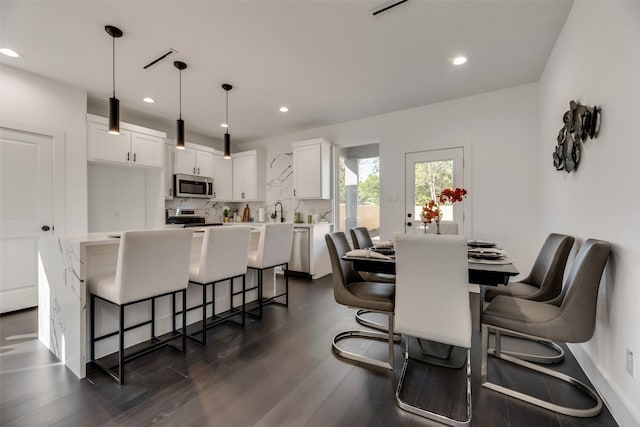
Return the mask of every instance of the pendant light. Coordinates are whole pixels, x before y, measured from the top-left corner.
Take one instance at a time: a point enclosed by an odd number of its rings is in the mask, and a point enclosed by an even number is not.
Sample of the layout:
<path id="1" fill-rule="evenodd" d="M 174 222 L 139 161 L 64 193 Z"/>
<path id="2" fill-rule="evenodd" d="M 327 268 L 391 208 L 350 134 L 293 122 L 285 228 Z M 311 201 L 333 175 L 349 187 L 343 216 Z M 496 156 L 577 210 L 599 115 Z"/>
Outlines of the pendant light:
<path id="1" fill-rule="evenodd" d="M 184 122 L 181 116 L 181 97 L 182 93 L 181 86 L 181 76 L 182 70 L 187 69 L 187 64 L 183 62 L 179 61 L 175 61 L 174 66 L 179 70 L 180 74 L 179 97 L 179 118 L 177 121 L 177 136 L 176 149 L 185 149 L 184 132 Z"/>
<path id="2" fill-rule="evenodd" d="M 230 135 L 228 129 L 229 129 L 228 112 L 228 96 L 229 92 L 233 87 L 229 84 L 222 84 L 222 88 L 226 91 L 226 132 L 224 136 L 224 159 L 231 159 L 230 144 Z"/>
<path id="3" fill-rule="evenodd" d="M 112 37 L 112 65 L 113 87 L 113 95 L 109 100 L 109 127 L 108 132 L 111 134 L 120 135 L 119 105 L 119 101 L 116 97 L 115 92 L 115 39 L 123 36 L 123 32 L 115 26 L 107 25 L 104 30 Z"/>

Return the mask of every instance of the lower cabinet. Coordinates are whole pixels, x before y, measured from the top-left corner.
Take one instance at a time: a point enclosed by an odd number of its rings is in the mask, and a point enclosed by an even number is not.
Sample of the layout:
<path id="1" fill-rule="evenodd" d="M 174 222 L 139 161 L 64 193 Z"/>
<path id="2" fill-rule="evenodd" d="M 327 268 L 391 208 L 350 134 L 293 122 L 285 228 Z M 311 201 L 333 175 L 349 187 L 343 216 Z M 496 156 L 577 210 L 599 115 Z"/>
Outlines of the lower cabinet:
<path id="1" fill-rule="evenodd" d="M 324 239 L 324 235 L 331 232 L 331 224 L 327 223 L 316 223 L 318 224 L 294 226 L 293 239 L 289 269 L 292 274 L 316 279 L 322 277 L 331 273 L 331 265 L 328 250 Z"/>

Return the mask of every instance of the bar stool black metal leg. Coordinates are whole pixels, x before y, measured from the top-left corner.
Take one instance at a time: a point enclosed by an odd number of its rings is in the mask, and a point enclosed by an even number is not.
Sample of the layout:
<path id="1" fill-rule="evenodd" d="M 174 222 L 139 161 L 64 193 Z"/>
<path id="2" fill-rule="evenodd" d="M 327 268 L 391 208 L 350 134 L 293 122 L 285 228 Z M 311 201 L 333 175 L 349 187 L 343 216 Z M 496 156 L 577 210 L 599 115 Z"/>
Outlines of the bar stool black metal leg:
<path id="1" fill-rule="evenodd" d="M 152 340 L 156 338 L 155 331 L 155 298 L 152 298 L 151 301 L 151 336 Z"/>
<path id="2" fill-rule="evenodd" d="M 285 268 L 284 272 L 285 280 L 285 306 L 288 307 L 288 303 L 289 299 L 288 297 L 289 285 L 288 263 L 285 263 Z"/>
<path id="3" fill-rule="evenodd" d="M 245 274 L 243 275 L 242 276 L 242 324 L 243 328 L 245 326 L 246 308 L 245 306 L 246 302 L 246 274 Z"/>
<path id="4" fill-rule="evenodd" d="M 90 294 L 90 308 L 91 312 L 90 323 L 90 361 L 95 361 L 95 296 L 92 294 Z"/>
<path id="5" fill-rule="evenodd" d="M 182 293 L 182 348 L 182 352 L 186 354 L 186 344 L 187 330 L 186 315 L 187 311 L 186 306 L 187 299 L 186 298 L 186 294 L 187 290 L 183 288 Z"/>
<path id="6" fill-rule="evenodd" d="M 261 268 L 258 272 L 258 290 L 259 310 L 259 317 L 261 320 L 263 313 L 263 300 L 262 302 L 263 296 L 263 291 L 262 287 L 263 277 L 263 271 Z"/>
<path id="7" fill-rule="evenodd" d="M 124 378 L 124 326 L 124 306 L 120 304 L 119 309 L 119 365 L 118 369 L 119 375 L 119 384 L 124 384 L 125 379 Z"/>
<path id="8" fill-rule="evenodd" d="M 176 300 L 175 297 L 175 293 L 172 293 L 172 311 L 175 315 Z M 175 316 L 176 315 L 172 316 L 172 329 L 175 333 L 176 327 L 176 325 Z"/>
<path id="9" fill-rule="evenodd" d="M 207 305 L 206 290 L 207 286 L 208 285 L 204 284 L 200 287 L 202 287 L 202 344 L 206 346 L 206 329 L 207 309 Z"/>

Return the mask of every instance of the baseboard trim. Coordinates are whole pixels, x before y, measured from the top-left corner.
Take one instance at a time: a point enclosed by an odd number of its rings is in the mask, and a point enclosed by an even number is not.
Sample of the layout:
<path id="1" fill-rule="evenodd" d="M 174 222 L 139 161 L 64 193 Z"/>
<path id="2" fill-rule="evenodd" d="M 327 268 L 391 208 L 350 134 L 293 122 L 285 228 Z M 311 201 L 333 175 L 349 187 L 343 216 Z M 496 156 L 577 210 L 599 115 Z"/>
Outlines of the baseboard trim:
<path id="1" fill-rule="evenodd" d="M 618 424 L 621 426 L 633 426 L 640 427 L 640 414 L 634 412 L 630 406 L 621 396 L 616 388 L 601 371 L 589 354 L 581 344 L 568 344 L 569 349 L 576 359 L 580 366 L 602 398 L 605 404 Z"/>
<path id="2" fill-rule="evenodd" d="M 36 285 L 28 288 L 20 288 L 3 291 L 0 294 L 0 314 L 3 314 L 15 311 L 37 307 L 38 303 L 38 289 Z"/>

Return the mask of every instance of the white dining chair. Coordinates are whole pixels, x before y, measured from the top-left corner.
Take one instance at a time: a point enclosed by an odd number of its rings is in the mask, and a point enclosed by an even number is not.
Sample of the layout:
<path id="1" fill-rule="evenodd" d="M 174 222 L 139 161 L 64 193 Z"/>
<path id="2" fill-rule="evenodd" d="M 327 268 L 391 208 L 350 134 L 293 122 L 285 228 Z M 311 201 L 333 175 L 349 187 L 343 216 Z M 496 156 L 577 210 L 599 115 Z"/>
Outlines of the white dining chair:
<path id="1" fill-rule="evenodd" d="M 396 391 L 396 401 L 401 409 L 443 423 L 456 426 L 469 424 L 471 420 L 471 374 L 470 355 L 472 326 L 467 283 L 468 279 L 467 246 L 464 236 L 435 235 L 426 237 L 418 235 L 397 234 L 395 238 L 396 256 L 395 332 L 403 334 L 405 341 L 404 364 Z M 466 368 L 467 378 L 467 419 L 457 420 L 411 404 L 401 398 L 403 383 L 409 362 L 409 336 L 434 341 L 452 346 L 467 348 Z"/>
<path id="2" fill-rule="evenodd" d="M 161 346 L 168 345 L 177 338 L 182 338 L 182 352 L 186 351 L 186 311 L 182 310 L 182 332 L 177 331 L 175 322 L 176 304 L 175 294 L 182 293 L 182 307 L 186 307 L 186 292 L 188 280 L 193 231 L 182 229 L 169 229 L 165 230 L 131 231 L 121 233 L 120 238 L 116 271 L 89 279 L 88 286 L 90 297 L 90 361 L 106 372 L 120 384 L 124 384 L 125 380 L 124 364 Z M 96 337 L 96 299 L 118 306 L 119 312 L 119 320 L 118 331 Z M 172 332 L 167 338 L 157 339 L 155 333 L 155 299 L 165 296 L 172 296 Z M 95 343 L 118 334 L 118 373 L 112 367 L 95 358 Z M 151 345 L 137 351 L 131 351 L 125 355 L 125 332 L 151 324 Z M 151 320 L 132 325 L 125 326 L 125 307 L 151 299 Z"/>
<path id="3" fill-rule="evenodd" d="M 247 226 L 232 226 L 228 227 L 210 227 L 205 230 L 201 250 L 199 261 L 191 267 L 189 274 L 189 284 L 201 287 L 202 293 L 202 303 L 187 310 L 202 309 L 202 328 L 187 336 L 205 345 L 207 329 L 220 323 L 232 320 L 239 315 L 241 316 L 241 326 L 245 325 L 246 286 L 247 256 L 251 229 Z M 229 281 L 229 311 L 223 315 L 216 315 L 215 311 L 216 291 L 216 285 Z M 235 278 L 242 279 L 242 291 L 235 291 L 233 287 Z M 242 301 L 240 310 L 234 306 L 234 297 L 241 294 Z M 207 298 L 207 288 L 211 288 L 211 299 Z M 211 312 L 210 321 L 206 310 L 211 305 Z M 202 332 L 201 340 L 197 337 Z"/>
<path id="4" fill-rule="evenodd" d="M 272 224 L 265 224 L 261 232 L 258 243 L 257 248 L 248 253 L 248 268 L 257 271 L 257 285 L 245 290 L 248 291 L 257 289 L 258 293 L 258 308 L 246 313 L 258 318 L 262 318 L 263 307 L 268 304 L 272 303 L 288 307 L 288 292 L 289 288 L 288 271 L 288 266 L 290 258 L 293 234 L 293 223 L 274 223 Z M 263 299 L 263 275 L 264 271 L 279 266 L 284 266 L 285 287 L 285 291 Z M 284 302 L 277 301 L 280 298 L 284 298 Z M 258 311 L 257 315 L 254 311 Z"/>

